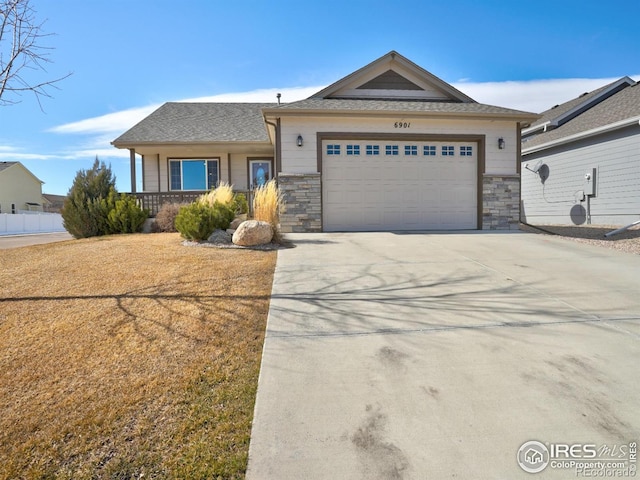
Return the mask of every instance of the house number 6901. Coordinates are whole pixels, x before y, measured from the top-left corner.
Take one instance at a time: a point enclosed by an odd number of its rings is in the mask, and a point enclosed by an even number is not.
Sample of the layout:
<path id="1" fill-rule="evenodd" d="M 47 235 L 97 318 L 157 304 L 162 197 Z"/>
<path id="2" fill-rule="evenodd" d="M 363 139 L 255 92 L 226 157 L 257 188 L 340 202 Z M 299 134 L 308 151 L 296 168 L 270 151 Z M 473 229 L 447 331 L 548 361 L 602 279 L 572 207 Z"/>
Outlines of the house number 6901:
<path id="1" fill-rule="evenodd" d="M 395 122 L 394 124 L 394 128 L 410 128 L 410 122 Z"/>

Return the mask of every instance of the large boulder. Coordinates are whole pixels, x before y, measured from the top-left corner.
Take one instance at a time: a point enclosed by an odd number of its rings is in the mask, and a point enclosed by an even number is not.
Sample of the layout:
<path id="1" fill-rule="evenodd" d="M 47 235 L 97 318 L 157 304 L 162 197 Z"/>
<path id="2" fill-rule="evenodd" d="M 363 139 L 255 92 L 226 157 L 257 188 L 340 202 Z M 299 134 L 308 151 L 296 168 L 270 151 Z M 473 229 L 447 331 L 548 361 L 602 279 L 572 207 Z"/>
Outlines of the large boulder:
<path id="1" fill-rule="evenodd" d="M 273 236 L 273 230 L 270 224 L 266 222 L 254 220 L 249 220 L 241 223 L 233 234 L 232 240 L 234 244 L 242 246 L 252 246 L 270 243 Z"/>

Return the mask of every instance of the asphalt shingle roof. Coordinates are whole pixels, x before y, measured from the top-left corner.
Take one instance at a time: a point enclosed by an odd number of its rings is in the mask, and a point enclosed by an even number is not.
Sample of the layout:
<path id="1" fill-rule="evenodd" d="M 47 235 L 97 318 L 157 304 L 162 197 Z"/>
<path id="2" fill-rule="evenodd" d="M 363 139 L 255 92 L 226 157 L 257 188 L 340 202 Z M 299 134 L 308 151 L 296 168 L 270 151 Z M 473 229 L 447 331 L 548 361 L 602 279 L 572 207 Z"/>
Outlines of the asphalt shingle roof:
<path id="1" fill-rule="evenodd" d="M 8 162 L 2 161 L 4 162 L 0 162 L 0 171 L 2 171 L 14 165 L 19 162 Z"/>
<path id="2" fill-rule="evenodd" d="M 262 113 L 262 108 L 276 105 L 268 103 L 186 103 L 170 102 L 163 105 L 140 122 L 112 142 L 115 146 L 146 143 L 201 143 L 224 142 L 268 142 L 269 139 Z"/>
<path id="3" fill-rule="evenodd" d="M 562 104 L 553 107 L 541 113 L 542 117 L 530 125 L 533 127 L 552 121 L 568 112 L 579 105 L 588 101 L 597 96 L 616 82 L 612 82 L 611 84 L 606 85 L 591 92 L 585 93 L 577 97 Z"/>
<path id="4" fill-rule="evenodd" d="M 640 87 L 638 83 L 627 87 L 590 108 L 581 114 L 556 128 L 529 138 L 523 142 L 523 148 L 529 148 L 557 140 L 608 125 L 631 118 L 640 116 Z"/>

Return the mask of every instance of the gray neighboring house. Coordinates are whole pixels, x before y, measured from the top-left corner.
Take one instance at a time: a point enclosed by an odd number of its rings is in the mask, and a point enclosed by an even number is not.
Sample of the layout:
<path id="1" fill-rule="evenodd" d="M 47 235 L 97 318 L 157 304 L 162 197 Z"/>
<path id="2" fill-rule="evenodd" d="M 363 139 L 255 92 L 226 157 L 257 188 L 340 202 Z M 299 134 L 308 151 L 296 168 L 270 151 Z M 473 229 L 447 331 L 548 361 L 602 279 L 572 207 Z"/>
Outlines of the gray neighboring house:
<path id="1" fill-rule="evenodd" d="M 541 118 L 522 131 L 522 149 L 521 220 L 533 224 L 580 225 L 584 224 L 627 225 L 640 219 L 640 86 L 627 76 L 612 83 L 543 112 Z"/>
<path id="2" fill-rule="evenodd" d="M 111 143 L 116 147 L 130 150 L 132 187 L 135 192 L 135 159 L 142 156 L 143 191 L 138 196 L 158 204 L 168 199 L 187 200 L 223 181 L 233 184 L 236 190 L 249 190 L 269 179 L 276 177 L 283 192 L 286 211 L 280 218 L 283 232 L 500 229 L 517 229 L 520 215 L 520 130 L 538 118 L 536 114 L 479 103 L 396 52 L 392 51 L 301 102 L 265 104 L 167 103 Z"/>

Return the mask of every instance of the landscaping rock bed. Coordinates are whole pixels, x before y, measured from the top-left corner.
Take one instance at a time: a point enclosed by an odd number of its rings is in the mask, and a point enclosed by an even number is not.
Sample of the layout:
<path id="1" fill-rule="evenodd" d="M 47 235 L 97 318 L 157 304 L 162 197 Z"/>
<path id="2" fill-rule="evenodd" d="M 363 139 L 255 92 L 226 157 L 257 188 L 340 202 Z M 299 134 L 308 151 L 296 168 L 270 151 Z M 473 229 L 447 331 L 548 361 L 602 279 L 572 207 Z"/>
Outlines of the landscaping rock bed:
<path id="1" fill-rule="evenodd" d="M 531 225 L 521 224 L 520 229 L 525 232 L 557 236 L 581 243 L 585 243 L 602 247 L 609 248 L 633 254 L 640 255 L 640 226 L 636 226 L 631 228 L 625 232 L 609 237 L 605 237 L 605 234 L 619 228 L 619 226 L 595 225 L 573 226 L 551 225 Z"/>

